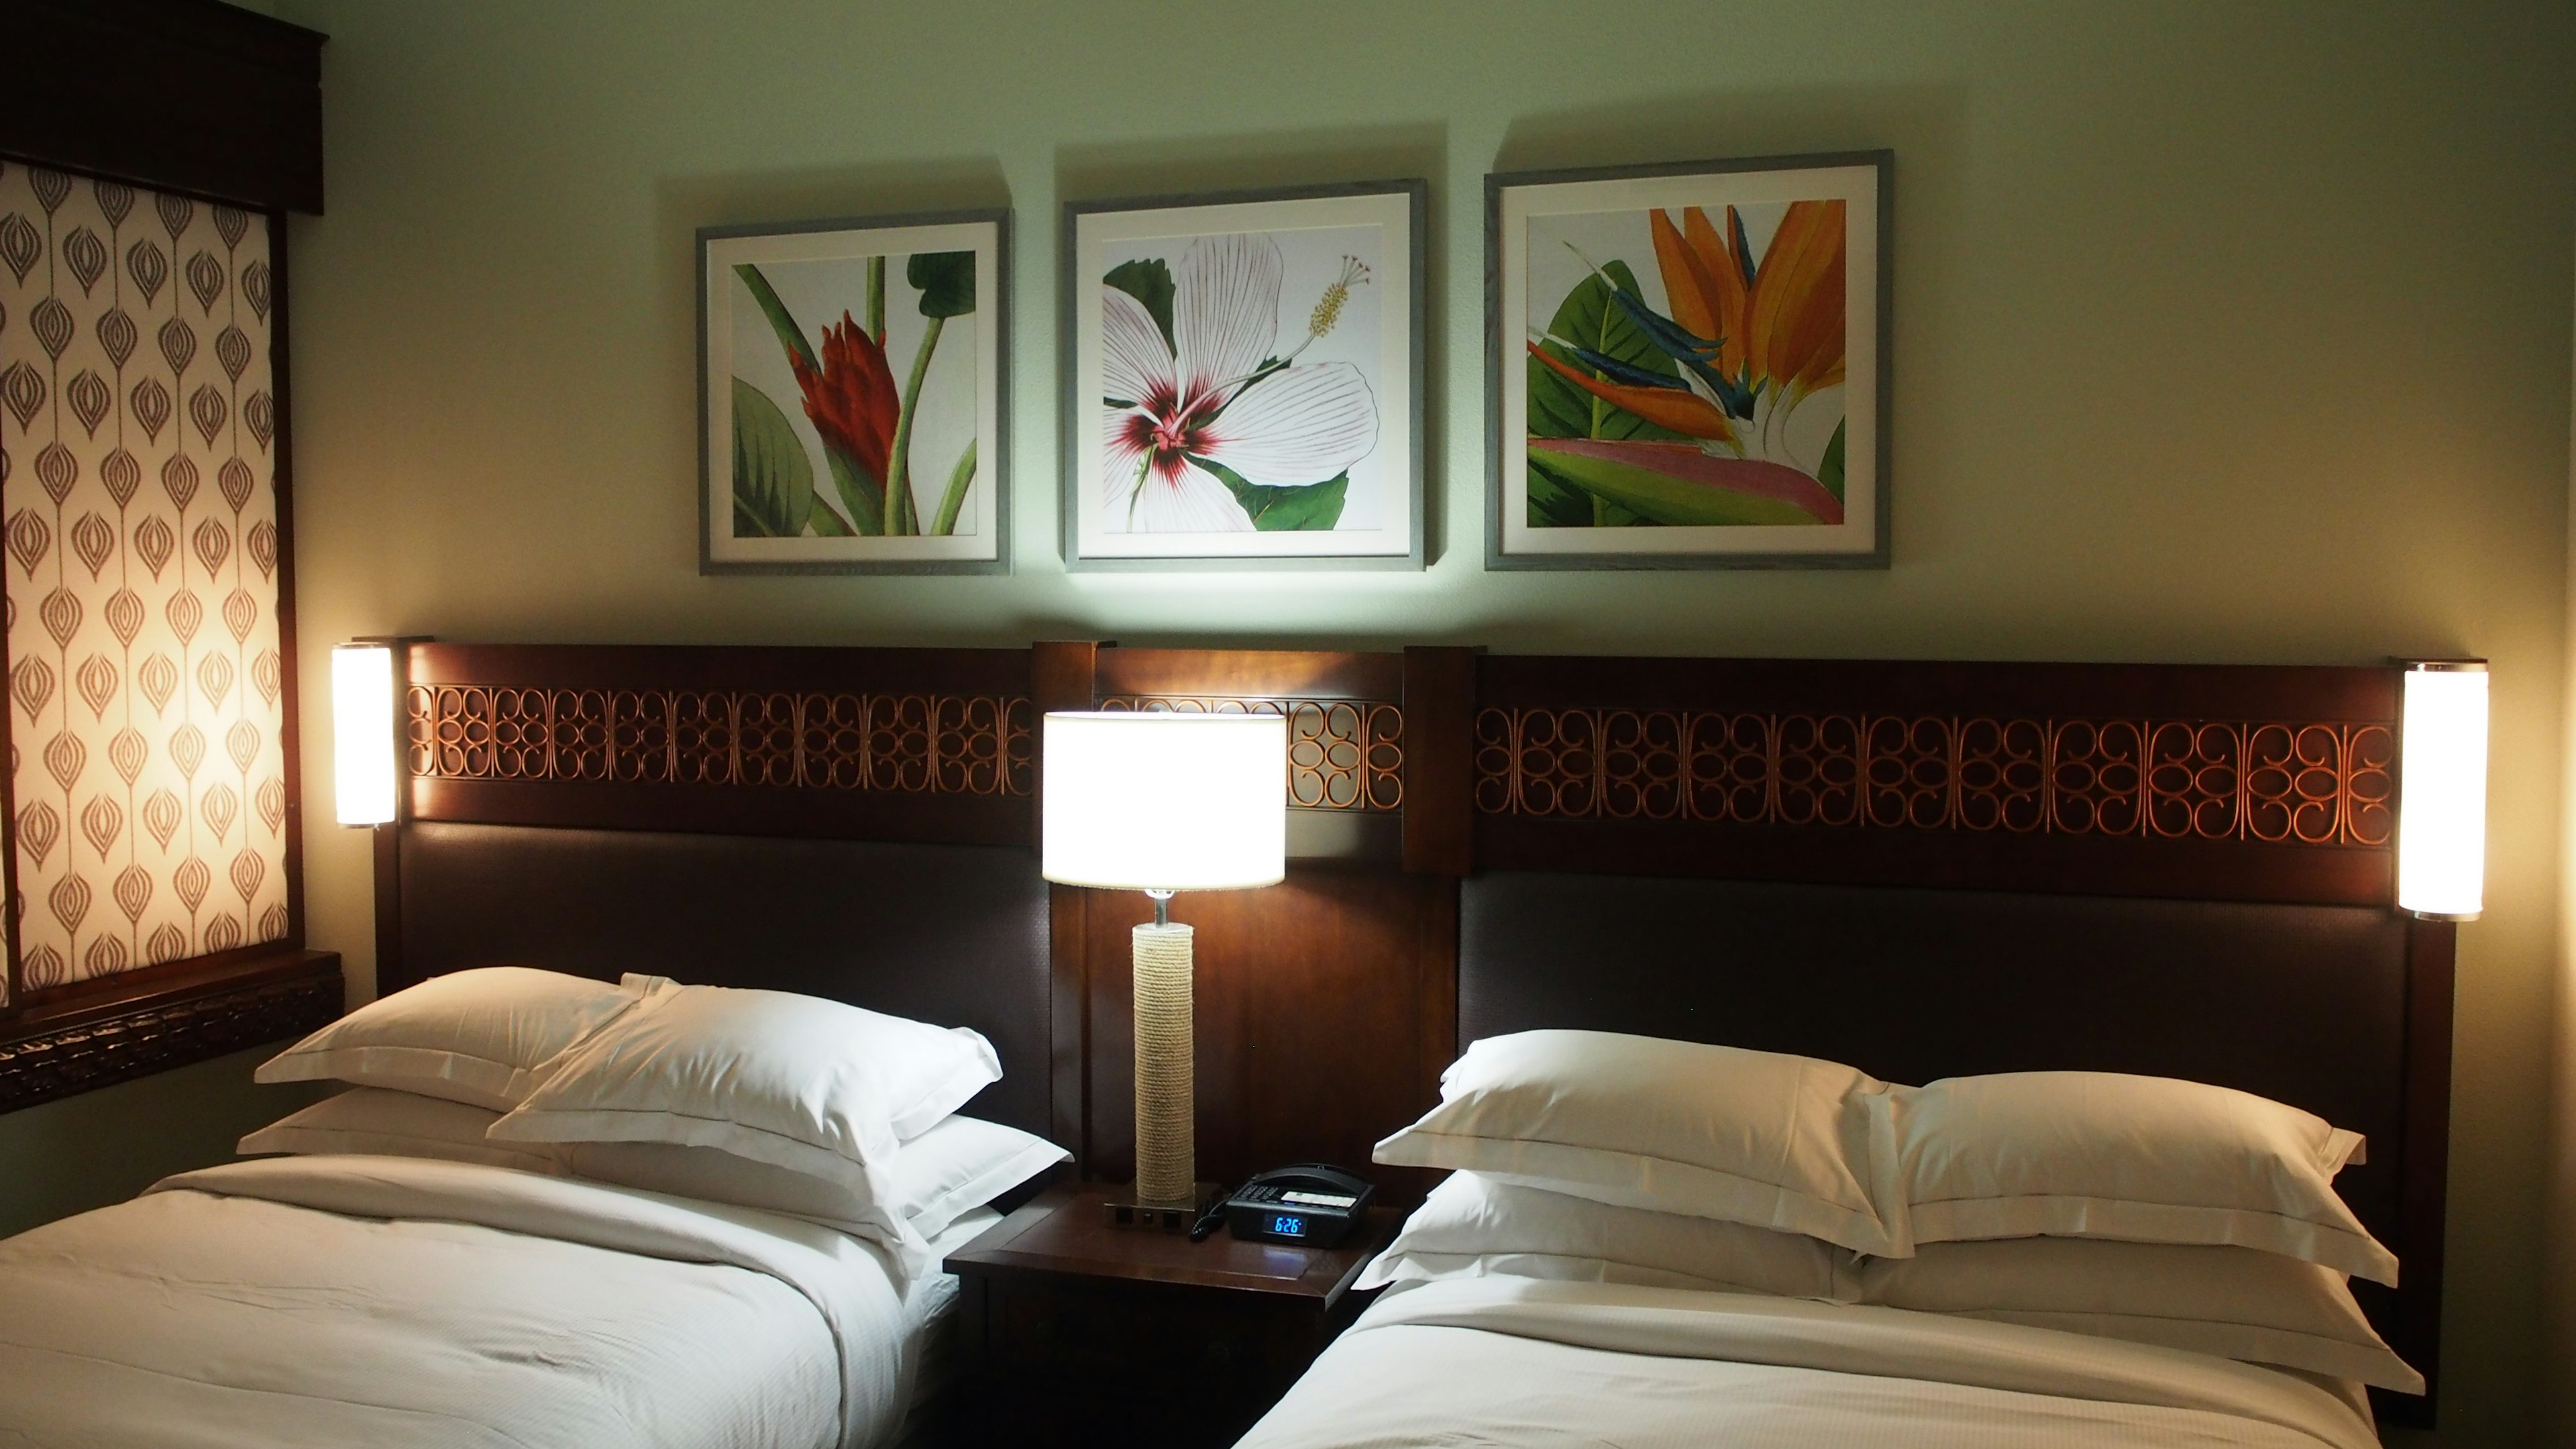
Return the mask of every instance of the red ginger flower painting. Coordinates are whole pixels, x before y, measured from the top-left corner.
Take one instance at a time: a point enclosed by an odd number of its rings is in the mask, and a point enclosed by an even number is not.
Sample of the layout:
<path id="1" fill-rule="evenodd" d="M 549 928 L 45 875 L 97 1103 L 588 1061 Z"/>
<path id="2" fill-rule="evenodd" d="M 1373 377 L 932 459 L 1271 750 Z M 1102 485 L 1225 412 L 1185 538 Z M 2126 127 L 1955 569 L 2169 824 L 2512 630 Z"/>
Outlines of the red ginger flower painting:
<path id="1" fill-rule="evenodd" d="M 881 487 L 900 410 L 894 379 L 881 348 L 845 311 L 840 322 L 824 329 L 820 370 L 810 366 L 802 356 L 790 352 L 788 359 L 803 394 L 805 413 L 827 445 L 838 450 Z"/>

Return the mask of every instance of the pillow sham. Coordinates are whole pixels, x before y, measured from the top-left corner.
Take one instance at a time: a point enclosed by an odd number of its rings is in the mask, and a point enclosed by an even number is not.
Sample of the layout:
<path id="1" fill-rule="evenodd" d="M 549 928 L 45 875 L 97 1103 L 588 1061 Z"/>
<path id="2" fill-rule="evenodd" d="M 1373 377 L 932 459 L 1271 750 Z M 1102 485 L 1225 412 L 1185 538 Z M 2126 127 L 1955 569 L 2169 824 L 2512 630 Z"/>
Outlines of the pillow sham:
<path id="1" fill-rule="evenodd" d="M 506 1112 L 535 1086 L 537 1069 L 602 1026 L 622 1016 L 651 994 L 660 978 L 631 977 L 621 986 L 518 965 L 454 971 L 370 1003 L 312 1034 L 257 1069 L 253 1079 L 264 1084 L 329 1078 L 430 1096 Z"/>
<path id="2" fill-rule="evenodd" d="M 709 1147 L 643 1142 L 580 1142 L 559 1147 L 573 1174 L 584 1178 L 784 1213 L 867 1235 L 924 1240 L 937 1236 L 961 1215 L 988 1202 L 1071 1156 L 1052 1142 L 1001 1124 L 956 1114 L 903 1144 L 877 1174 L 882 1197 L 829 1178 L 813 1177 Z"/>
<path id="3" fill-rule="evenodd" d="M 1873 1098 L 1886 1086 L 1851 1067 L 1802 1057 L 1647 1037 L 1578 1030 L 1538 1030 L 1478 1040 L 1443 1074 L 1442 1101 L 1420 1120 L 1377 1145 L 1373 1160 L 1390 1165 L 1459 1169 L 1609 1204 L 1727 1221 L 1812 1236 L 1857 1252 L 1885 1253 L 1903 1250 L 1867 1190 Z"/>
<path id="4" fill-rule="evenodd" d="M 1927 1244 L 1913 1258 L 1870 1260 L 1860 1272 L 1861 1301 L 1884 1306 L 2007 1322 L 2189 1350 L 2242 1361 L 2293 1368 L 2412 1394 L 2424 1392 L 2424 1380 L 2375 1333 L 2338 1271 L 2245 1247 L 2180 1245 L 2062 1237 Z"/>
<path id="5" fill-rule="evenodd" d="M 2336 1196 L 2331 1178 L 2362 1150 L 2362 1138 L 2305 1112 L 2243 1091 L 2174 1079 L 2091 1072 L 2036 1072 L 1950 1079 L 1886 1092 L 1876 1108 L 1888 1118 L 1882 1196 L 1914 1244 L 2048 1235 L 2255 1248 L 2396 1285 L 2398 1263 Z"/>
<path id="6" fill-rule="evenodd" d="M 542 1082 L 487 1134 L 498 1142 L 649 1142 L 720 1149 L 737 1157 L 840 1183 L 880 1201 L 886 1196 L 869 1171 L 891 1159 L 902 1141 L 932 1128 L 1001 1074 L 997 1056 L 982 1035 L 965 1028 L 943 1028 L 790 992 L 676 985 L 649 995 L 639 1008 L 601 1027 L 549 1066 Z"/>
<path id="7" fill-rule="evenodd" d="M 326 1099 L 241 1138 L 236 1150 L 244 1155 L 374 1154 L 451 1160 L 558 1175 L 565 1171 L 555 1152 L 541 1147 L 519 1147 L 486 1141 L 485 1131 L 500 1115 L 495 1111 L 443 1098 L 381 1088 L 355 1087 Z"/>
<path id="8" fill-rule="evenodd" d="M 1725 1291 L 1847 1302 L 1857 1301 L 1859 1279 L 1850 1257 L 1810 1237 L 1709 1218 L 1623 1207 L 1502 1181 L 1474 1172 L 1457 1172 L 1440 1184 L 1408 1219 L 1392 1244 L 1362 1272 L 1358 1288 L 1463 1277 L 1502 1276 Z"/>

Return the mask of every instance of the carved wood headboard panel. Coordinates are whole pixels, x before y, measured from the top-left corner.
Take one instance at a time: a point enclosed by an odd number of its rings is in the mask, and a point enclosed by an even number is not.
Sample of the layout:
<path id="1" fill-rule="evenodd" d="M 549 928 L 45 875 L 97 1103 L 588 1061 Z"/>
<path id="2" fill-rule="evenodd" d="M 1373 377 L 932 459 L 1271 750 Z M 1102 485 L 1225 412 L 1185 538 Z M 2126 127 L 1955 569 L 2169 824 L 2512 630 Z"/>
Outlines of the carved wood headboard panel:
<path id="1" fill-rule="evenodd" d="M 1814 883 L 1901 917 L 1912 900 L 1986 909 L 1957 891 L 2016 893 L 2078 922 L 2150 909 L 2130 897 L 2242 904 L 2196 911 L 2214 921 L 2392 910 L 2399 672 L 2381 669 L 1503 657 L 1438 646 L 1392 653 L 1130 649 L 1074 641 L 1018 650 L 730 649 L 418 646 L 409 653 L 408 804 L 412 820 L 1031 848 L 1042 785 L 1037 722 L 1051 708 L 1275 711 L 1290 720 L 1290 872 L 1281 887 L 1187 895 L 1173 913 L 1198 929 L 1199 1162 L 1226 1180 L 1287 1160 L 1365 1161 L 1371 1144 L 1436 1100 L 1439 1073 L 1458 1051 L 1461 976 L 1489 980 L 1495 959 L 1461 959 L 1461 878 L 1477 874 L 1480 911 L 1522 877 L 1657 876 Z M 1142 893 L 1048 890 L 1048 1097 L 1058 1135 L 1099 1179 L 1132 1170 L 1129 928 L 1151 916 Z M 2403 1078 L 2373 1100 L 2405 1102 L 2393 1173 L 2409 1287 L 2374 1306 L 2429 1375 L 2437 1349 L 2454 926 L 2405 923 L 2400 1012 Z M 2136 1025 L 2122 1061 L 2194 1061 L 2170 1019 Z M 2284 1037 L 2283 1081 L 2305 1087 L 2332 1076 L 2314 1033 Z M 380 920 L 400 935 L 399 869 L 380 853 Z M 1543 949 L 1512 964 L 1522 983 L 1559 982 Z M 1910 1018 L 1852 1022 L 1899 1040 L 1934 1029 Z M 1388 1170 L 1380 1176 L 1392 1199 L 1420 1192 L 1424 1176 Z M 1328 1093 L 1280 1093 L 1282 1076 L 1334 1084 Z M 2139 986 L 2133 975 L 2101 983 L 2106 1000 Z"/>
<path id="2" fill-rule="evenodd" d="M 1729 660 L 1492 658 L 1480 662 L 1473 745 L 1477 865 L 1495 868 L 1585 868 L 1618 872 L 2387 906 L 2392 901 L 2398 686 L 2396 669 Z"/>

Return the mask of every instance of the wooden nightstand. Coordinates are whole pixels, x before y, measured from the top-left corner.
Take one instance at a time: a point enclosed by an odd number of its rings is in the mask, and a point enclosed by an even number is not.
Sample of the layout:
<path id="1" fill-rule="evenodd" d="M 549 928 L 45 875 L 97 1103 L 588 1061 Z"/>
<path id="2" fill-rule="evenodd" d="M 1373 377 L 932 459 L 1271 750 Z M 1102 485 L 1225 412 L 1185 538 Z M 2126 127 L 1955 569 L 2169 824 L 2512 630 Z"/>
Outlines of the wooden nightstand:
<path id="1" fill-rule="evenodd" d="M 1225 1449 L 1267 1410 L 1372 1296 L 1349 1289 L 1362 1267 L 1392 1238 L 1402 1214 L 1377 1207 L 1354 1239 L 1328 1251 L 1239 1241 L 1223 1230 L 1199 1244 L 1178 1233 L 1106 1225 L 1100 1186 L 1066 1186 L 1048 1190 L 945 1261 L 961 1281 L 958 1325 L 969 1368 L 965 1388 L 978 1438 L 989 1442 Z"/>

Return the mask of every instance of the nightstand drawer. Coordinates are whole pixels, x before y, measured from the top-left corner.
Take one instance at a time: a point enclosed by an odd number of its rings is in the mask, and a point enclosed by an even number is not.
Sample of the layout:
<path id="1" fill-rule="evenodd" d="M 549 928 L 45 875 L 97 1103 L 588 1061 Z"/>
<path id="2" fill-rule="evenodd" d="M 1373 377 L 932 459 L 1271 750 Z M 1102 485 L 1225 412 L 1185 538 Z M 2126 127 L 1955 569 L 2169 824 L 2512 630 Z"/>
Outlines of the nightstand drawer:
<path id="1" fill-rule="evenodd" d="M 1295 1376 L 1329 1337 L 1324 1314 L 1312 1305 L 1293 1302 L 1269 1303 L 1247 1295 L 1215 1295 L 1143 1285 L 1070 1280 L 1056 1283 L 996 1283 L 988 1286 L 985 1307 L 986 1348 L 994 1367 L 1004 1372 L 1095 1372 L 1104 1374 L 1209 1375 L 1232 1379 Z"/>

